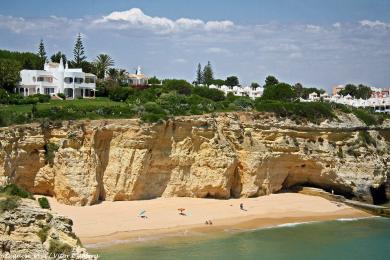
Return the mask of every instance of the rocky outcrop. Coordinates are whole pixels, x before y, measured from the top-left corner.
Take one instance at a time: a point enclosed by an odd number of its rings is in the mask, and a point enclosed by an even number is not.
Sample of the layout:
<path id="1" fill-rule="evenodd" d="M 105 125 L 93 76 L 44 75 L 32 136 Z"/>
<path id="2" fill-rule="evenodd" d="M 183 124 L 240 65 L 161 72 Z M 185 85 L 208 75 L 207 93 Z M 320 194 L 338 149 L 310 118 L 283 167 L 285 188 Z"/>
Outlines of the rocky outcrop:
<path id="1" fill-rule="evenodd" d="M 318 187 L 364 201 L 375 202 L 390 196 L 389 180 L 390 146 L 390 122 L 386 120 L 382 126 L 368 127 L 352 115 L 342 114 L 334 121 L 325 121 L 319 125 L 308 123 L 297 124 L 289 119 L 276 118 L 271 113 L 226 113 L 199 116 L 179 117 L 157 124 L 145 124 L 136 119 L 65 122 L 49 126 L 37 125 L 24 125 L 0 129 L 0 175 L 3 183 L 10 182 L 18 184 L 35 193 L 53 196 L 63 203 L 74 205 L 90 205 L 102 200 L 138 200 L 166 196 L 213 197 L 218 198 L 241 197 L 255 197 L 289 188 L 295 185 L 304 185 Z"/>
<path id="2" fill-rule="evenodd" d="M 36 201 L 28 199 L 19 199 L 19 205 L 17 208 L 0 213 L 0 259 L 73 259 L 77 260 L 88 259 L 97 259 L 96 257 L 88 254 L 84 248 L 82 248 L 78 239 L 72 231 L 72 220 L 56 214 L 51 214 L 50 210 L 41 209 Z"/>

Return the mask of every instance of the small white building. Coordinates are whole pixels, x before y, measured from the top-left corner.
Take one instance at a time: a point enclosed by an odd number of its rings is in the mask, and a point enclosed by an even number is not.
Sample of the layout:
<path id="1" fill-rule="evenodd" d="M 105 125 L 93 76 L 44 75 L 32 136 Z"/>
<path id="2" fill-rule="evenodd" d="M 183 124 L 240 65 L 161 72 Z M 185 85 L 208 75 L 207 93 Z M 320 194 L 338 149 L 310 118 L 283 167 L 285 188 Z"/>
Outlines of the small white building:
<path id="1" fill-rule="evenodd" d="M 138 67 L 135 74 L 128 74 L 126 80 L 125 78 L 125 83 L 134 86 L 146 86 L 148 83 L 148 77 L 141 72 L 141 68 L 139 65 Z"/>
<path id="2" fill-rule="evenodd" d="M 224 92 L 225 94 L 226 95 L 230 93 L 231 93 L 236 96 L 247 96 L 253 99 L 257 98 L 262 96 L 264 90 L 262 87 L 254 88 L 253 88 L 249 86 L 244 87 L 238 86 L 228 86 L 224 85 L 220 86 L 214 85 L 210 85 L 209 88 L 218 89 Z"/>
<path id="3" fill-rule="evenodd" d="M 75 68 L 69 69 L 67 64 L 64 69 L 62 58 L 60 63 L 47 62 L 44 66 L 44 70 L 23 70 L 20 72 L 21 80 L 15 91 L 23 96 L 27 96 L 37 94 L 45 94 L 53 96 L 62 93 L 69 99 L 74 99 L 78 97 L 88 98 L 95 97 L 96 85 L 96 76 L 93 74 L 83 72 L 81 68 Z"/>

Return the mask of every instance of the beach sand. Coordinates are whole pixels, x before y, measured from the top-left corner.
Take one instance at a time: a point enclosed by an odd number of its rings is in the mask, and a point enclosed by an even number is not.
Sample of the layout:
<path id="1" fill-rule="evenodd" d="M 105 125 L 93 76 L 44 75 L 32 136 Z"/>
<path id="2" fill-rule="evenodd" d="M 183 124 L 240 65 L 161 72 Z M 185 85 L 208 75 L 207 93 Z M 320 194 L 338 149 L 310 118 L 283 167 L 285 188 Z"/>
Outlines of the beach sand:
<path id="1" fill-rule="evenodd" d="M 64 205 L 59 203 L 54 198 L 48 198 L 53 211 L 71 218 L 74 223 L 73 230 L 80 238 L 84 245 L 109 243 L 110 241 L 125 240 L 136 237 L 142 237 L 171 234 L 177 232 L 199 232 L 203 233 L 221 231 L 228 229 L 237 230 L 242 230 L 272 226 L 289 223 L 331 220 L 342 218 L 351 218 L 370 217 L 370 214 L 352 208 L 343 204 L 332 202 L 319 197 L 293 193 L 281 193 L 262 197 L 224 200 L 191 198 L 162 198 L 138 201 L 118 201 L 114 202 L 104 201 L 97 205 L 81 207 Z M 186 208 L 184 216 L 179 214 L 178 208 Z M 148 218 L 141 218 L 139 215 L 143 210 Z M 205 225 L 205 220 L 211 220 L 213 225 Z M 245 210 L 239 209 L 242 202 Z"/>

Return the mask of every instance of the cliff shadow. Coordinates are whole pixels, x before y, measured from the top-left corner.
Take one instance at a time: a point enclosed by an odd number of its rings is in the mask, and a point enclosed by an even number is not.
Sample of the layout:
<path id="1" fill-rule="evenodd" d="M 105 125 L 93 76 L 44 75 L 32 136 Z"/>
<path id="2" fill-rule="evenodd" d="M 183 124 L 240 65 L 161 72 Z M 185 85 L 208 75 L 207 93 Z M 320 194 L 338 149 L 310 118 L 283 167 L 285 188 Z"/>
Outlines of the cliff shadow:
<path id="1" fill-rule="evenodd" d="M 108 164 L 110 152 L 110 143 L 113 136 L 113 132 L 108 130 L 100 130 L 95 133 L 93 141 L 94 141 L 93 148 L 98 160 L 96 168 L 96 179 L 97 183 L 95 203 L 101 201 L 105 200 L 106 194 L 103 181 L 104 174 Z"/>

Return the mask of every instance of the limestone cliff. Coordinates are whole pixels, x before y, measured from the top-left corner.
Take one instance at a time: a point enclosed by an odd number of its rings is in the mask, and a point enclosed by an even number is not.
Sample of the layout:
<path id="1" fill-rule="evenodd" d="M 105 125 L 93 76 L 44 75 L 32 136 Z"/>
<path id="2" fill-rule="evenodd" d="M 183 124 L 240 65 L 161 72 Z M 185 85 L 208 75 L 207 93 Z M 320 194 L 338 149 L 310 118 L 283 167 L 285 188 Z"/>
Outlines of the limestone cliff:
<path id="1" fill-rule="evenodd" d="M 390 143 L 390 122 L 386 120 L 382 126 L 368 127 L 352 115 L 342 114 L 333 121 L 325 121 L 318 125 L 307 123 L 298 124 L 291 120 L 278 118 L 266 113 L 223 113 L 209 115 L 178 117 L 159 124 L 145 124 L 136 119 L 64 122 L 53 125 L 24 125 L 0 129 L 0 174 L 2 183 L 11 182 L 22 186 L 34 193 L 54 196 L 61 202 L 74 205 L 90 205 L 102 200 L 130 200 L 147 199 L 163 196 L 212 197 L 219 198 L 259 196 L 298 185 L 314 186 L 369 202 L 382 200 L 390 195 L 389 181 Z"/>
<path id="2" fill-rule="evenodd" d="M 0 212 L 0 259 L 75 259 L 73 260 L 95 259 L 98 257 L 88 254 L 86 250 L 82 248 L 76 236 L 72 231 L 72 220 L 62 216 L 54 214 L 49 210 L 41 209 L 36 201 L 29 199 L 20 199 L 18 207 L 4 212 Z"/>

